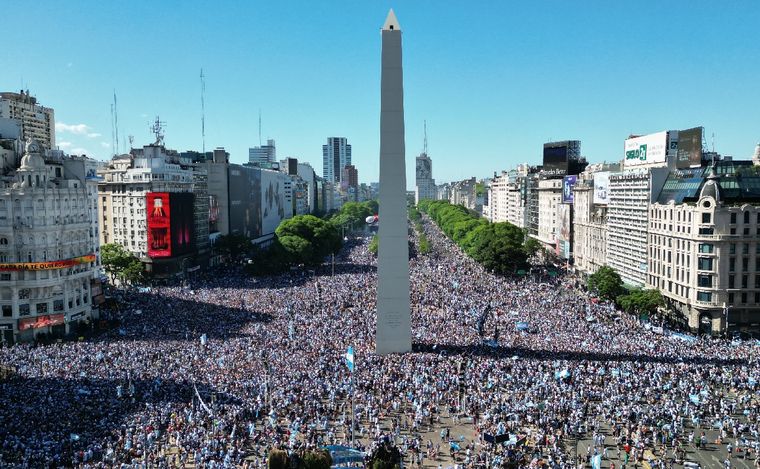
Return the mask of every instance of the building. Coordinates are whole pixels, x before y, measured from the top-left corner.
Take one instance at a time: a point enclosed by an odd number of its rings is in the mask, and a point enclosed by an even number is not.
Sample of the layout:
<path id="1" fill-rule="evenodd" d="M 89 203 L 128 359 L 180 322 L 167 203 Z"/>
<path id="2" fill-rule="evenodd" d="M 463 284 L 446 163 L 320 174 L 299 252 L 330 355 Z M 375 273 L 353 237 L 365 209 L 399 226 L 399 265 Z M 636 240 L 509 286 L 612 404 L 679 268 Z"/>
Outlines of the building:
<path id="1" fill-rule="evenodd" d="M 556 240 L 558 232 L 558 207 L 562 200 L 562 179 L 543 179 L 538 181 L 538 234 L 534 237 L 543 244 L 544 249 L 556 250 Z"/>
<path id="2" fill-rule="evenodd" d="M 478 182 L 475 177 L 471 177 L 471 178 L 451 183 L 450 188 L 449 196 L 448 200 L 455 205 L 461 205 L 472 210 L 479 210 L 480 208 L 477 204 L 478 200 L 477 193 L 477 187 Z"/>
<path id="3" fill-rule="evenodd" d="M 548 179 L 557 178 L 561 178 L 567 175 L 576 175 L 582 172 L 585 168 L 587 164 L 584 158 L 581 157 L 581 142 L 577 140 L 565 140 L 567 141 L 549 142 L 544 144 L 543 149 L 543 164 L 541 172 L 543 178 Z"/>
<path id="4" fill-rule="evenodd" d="M 265 167 L 269 167 L 270 163 L 276 163 L 276 151 L 275 140 L 269 138 L 266 145 L 262 145 L 257 147 L 249 148 L 249 164 Z"/>
<path id="5" fill-rule="evenodd" d="M 317 176 L 312 166 L 308 163 L 301 163 L 299 162 L 297 166 L 297 175 L 306 185 L 307 209 L 307 213 L 315 213 L 317 210 L 317 188 L 316 184 Z"/>
<path id="6" fill-rule="evenodd" d="M 41 333 L 59 337 L 76 330 L 79 324 L 97 315 L 97 310 L 93 311 L 93 284 L 97 257 L 91 237 L 91 213 L 92 204 L 85 179 L 69 173 L 63 159 L 44 159 L 43 147 L 32 139 L 26 142 L 23 156 L 17 169 L 8 173 L 0 184 L 0 259 L 3 268 L 0 274 L 0 342 L 7 344 L 19 341 L 31 341 Z"/>
<path id="7" fill-rule="evenodd" d="M 658 198 L 649 208 L 649 238 L 648 251 L 650 267 L 647 273 L 647 287 L 659 289 L 669 304 L 692 330 L 715 333 L 730 330 L 758 329 L 760 322 L 760 176 L 750 161 L 715 161 L 711 167 L 693 168 L 674 171 L 670 173 Z"/>
<path id="8" fill-rule="evenodd" d="M 416 157 L 415 203 L 419 203 L 420 200 L 435 200 L 437 197 L 437 190 L 432 171 L 432 162 L 425 149 L 425 151 Z"/>
<path id="9" fill-rule="evenodd" d="M 341 180 L 341 187 L 343 190 L 347 190 L 350 188 L 358 189 L 359 185 L 358 178 L 358 171 L 354 165 L 346 165 L 343 169 L 343 174 Z"/>
<path id="10" fill-rule="evenodd" d="M 147 271 L 155 277 L 167 277 L 186 274 L 188 269 L 194 269 L 199 263 L 195 232 L 197 224 L 203 216 L 199 212 L 205 204 L 196 204 L 194 198 L 195 183 L 207 183 L 208 174 L 202 182 L 195 176 L 192 160 L 164 147 L 160 137 L 156 142 L 139 149 L 134 149 L 128 154 L 114 156 L 100 173 L 103 178 L 99 183 L 99 216 L 101 223 L 101 244 L 115 243 L 120 244 L 143 262 Z"/>
<path id="11" fill-rule="evenodd" d="M 574 266 L 577 270 L 589 274 L 593 274 L 601 267 L 605 266 L 607 262 L 607 202 L 606 197 L 609 173 L 605 172 L 590 173 L 588 178 L 579 179 L 574 188 L 573 228 L 574 232 L 573 243 L 573 254 Z"/>
<path id="12" fill-rule="evenodd" d="M 290 176 L 279 171 L 267 169 L 251 165 L 242 165 L 230 164 L 228 168 L 229 194 L 229 234 L 242 235 L 256 242 L 264 242 L 272 238 L 275 230 L 281 221 L 293 216 L 292 180 Z"/>
<path id="13" fill-rule="evenodd" d="M 625 283 L 635 287 L 644 287 L 648 268 L 647 237 L 649 204 L 656 200 L 668 174 L 667 167 L 655 167 L 647 169 L 633 170 L 609 174 L 609 182 L 607 218 L 608 222 L 607 251 L 607 264 L 618 272 Z"/>
<path id="14" fill-rule="evenodd" d="M 22 89 L 19 93 L 11 92 L 0 92 L 0 118 L 14 119 L 19 122 L 21 130 L 21 137 L 24 141 L 34 138 L 43 150 L 56 149 L 54 109 L 37 104 L 37 99 L 29 94 L 28 89 L 25 93 Z"/>
<path id="15" fill-rule="evenodd" d="M 343 137 L 328 137 L 327 144 L 322 146 L 323 164 L 323 178 L 327 181 L 338 186 L 342 183 L 343 168 L 352 164 L 351 157 L 351 145 L 347 143 L 347 138 Z"/>

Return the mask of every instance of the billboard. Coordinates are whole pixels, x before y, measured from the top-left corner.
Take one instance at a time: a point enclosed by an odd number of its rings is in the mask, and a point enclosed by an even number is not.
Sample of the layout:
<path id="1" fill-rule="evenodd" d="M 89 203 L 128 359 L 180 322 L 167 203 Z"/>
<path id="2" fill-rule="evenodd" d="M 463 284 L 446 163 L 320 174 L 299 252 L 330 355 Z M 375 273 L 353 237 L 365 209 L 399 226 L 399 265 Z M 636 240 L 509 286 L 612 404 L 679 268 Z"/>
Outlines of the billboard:
<path id="1" fill-rule="evenodd" d="M 283 219 L 292 217 L 292 200 L 291 196 L 286 197 L 286 191 L 292 190 L 289 184 L 286 188 L 286 183 L 291 181 L 288 176 L 280 172 L 263 170 L 260 177 L 261 197 L 261 236 L 273 233 Z"/>
<path id="2" fill-rule="evenodd" d="M 244 236 L 251 239 L 261 237 L 261 169 L 249 166 L 229 165 L 229 198 L 230 204 L 229 209 L 230 233 Z"/>
<path id="3" fill-rule="evenodd" d="M 664 131 L 648 135 L 626 139 L 624 147 L 625 151 L 624 164 L 626 167 L 652 164 L 665 162 L 668 148 L 668 132 Z"/>
<path id="4" fill-rule="evenodd" d="M 163 192 L 151 192 L 146 195 L 146 206 L 148 253 L 149 258 L 171 257 L 171 233 L 170 204 L 169 193 Z"/>
<path id="5" fill-rule="evenodd" d="M 570 247 L 572 231 L 571 223 L 572 205 L 563 203 L 557 205 L 557 253 L 561 258 L 565 259 L 569 258 Z"/>
<path id="6" fill-rule="evenodd" d="M 593 200 L 594 204 L 606 205 L 609 201 L 609 182 L 610 172 L 597 172 L 593 174 L 593 185 L 594 189 Z"/>
<path id="7" fill-rule="evenodd" d="M 64 314 L 55 314 L 23 319 L 19 319 L 18 324 L 18 330 L 20 331 L 64 324 L 65 320 Z"/>
<path id="8" fill-rule="evenodd" d="M 568 168 L 568 146 L 566 141 L 562 143 L 548 143 L 544 144 L 543 155 L 543 172 L 549 174 L 563 176 L 567 174 Z"/>
<path id="9" fill-rule="evenodd" d="M 690 129 L 678 131 L 677 155 L 676 162 L 677 169 L 684 169 L 692 167 L 700 167 L 702 158 L 702 126 Z"/>
<path id="10" fill-rule="evenodd" d="M 176 256 L 192 252 L 194 248 L 194 193 L 185 192 L 183 193 L 169 193 L 170 207 L 170 223 L 171 255 Z"/>
<path id="11" fill-rule="evenodd" d="M 39 262 L 4 263 L 0 263 L 0 271 L 42 270 L 53 270 L 65 268 L 96 261 L 96 255 L 92 253 L 86 255 L 68 259 L 55 261 Z"/>
<path id="12" fill-rule="evenodd" d="M 563 178 L 562 189 L 562 203 L 572 204 L 574 200 L 573 188 L 577 182 L 577 175 L 570 175 Z"/>

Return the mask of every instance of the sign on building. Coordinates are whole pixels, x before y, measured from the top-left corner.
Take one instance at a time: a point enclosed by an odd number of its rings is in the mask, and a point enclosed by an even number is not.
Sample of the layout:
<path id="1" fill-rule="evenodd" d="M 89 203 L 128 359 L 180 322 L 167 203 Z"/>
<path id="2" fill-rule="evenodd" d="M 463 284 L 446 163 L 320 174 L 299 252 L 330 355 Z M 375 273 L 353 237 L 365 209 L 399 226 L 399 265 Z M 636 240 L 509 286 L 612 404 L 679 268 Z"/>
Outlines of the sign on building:
<path id="1" fill-rule="evenodd" d="M 668 148 L 668 132 L 664 131 L 639 137 L 631 138 L 625 140 L 625 146 L 624 165 L 627 167 L 656 164 L 665 162 Z"/>

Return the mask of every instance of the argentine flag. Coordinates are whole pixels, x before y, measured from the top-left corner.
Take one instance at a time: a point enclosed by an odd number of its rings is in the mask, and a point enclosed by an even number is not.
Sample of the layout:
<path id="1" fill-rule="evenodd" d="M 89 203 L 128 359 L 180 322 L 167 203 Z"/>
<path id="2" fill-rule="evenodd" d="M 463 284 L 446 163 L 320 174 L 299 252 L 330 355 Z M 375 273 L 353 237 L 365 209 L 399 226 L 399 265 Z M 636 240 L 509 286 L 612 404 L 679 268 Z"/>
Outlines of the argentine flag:
<path id="1" fill-rule="evenodd" d="M 348 348 L 345 356 L 346 364 L 350 372 L 354 372 L 354 353 L 353 348 L 354 347 L 350 346 Z"/>

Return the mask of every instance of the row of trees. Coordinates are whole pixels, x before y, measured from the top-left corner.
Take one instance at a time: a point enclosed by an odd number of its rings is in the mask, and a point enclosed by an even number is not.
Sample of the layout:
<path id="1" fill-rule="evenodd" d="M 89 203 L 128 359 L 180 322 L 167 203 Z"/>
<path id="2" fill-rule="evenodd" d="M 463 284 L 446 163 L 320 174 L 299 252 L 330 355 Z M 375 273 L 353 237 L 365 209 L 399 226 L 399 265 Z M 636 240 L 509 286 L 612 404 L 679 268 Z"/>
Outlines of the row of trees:
<path id="1" fill-rule="evenodd" d="M 428 239 L 424 231 L 422 224 L 422 220 L 421 215 L 418 209 L 414 206 L 410 206 L 408 211 L 409 213 L 409 218 L 413 223 L 418 234 L 419 242 L 419 253 L 425 255 L 430 252 L 430 244 Z"/>
<path id="2" fill-rule="evenodd" d="M 487 269 L 497 274 L 512 274 L 528 266 L 528 258 L 535 254 L 540 247 L 537 241 L 530 237 L 522 230 L 516 226 L 509 223 L 491 223 L 461 205 L 454 205 L 446 201 L 422 200 L 418 205 L 419 209 L 430 216 L 446 235 L 459 245 L 462 250 Z"/>
<path id="3" fill-rule="evenodd" d="M 100 249 L 101 263 L 105 271 L 109 275 L 112 284 L 117 279 L 121 285 L 132 285 L 141 283 L 144 278 L 144 268 L 142 262 L 133 254 L 125 249 L 122 245 L 111 243 L 103 245 Z"/>
<path id="4" fill-rule="evenodd" d="M 664 300 L 659 290 L 653 289 L 634 289 L 629 291 L 625 289 L 622 279 L 618 273 L 610 267 L 605 266 L 600 268 L 597 272 L 589 276 L 587 285 L 589 289 L 603 299 L 613 301 L 623 310 L 630 313 L 646 313 L 651 314 L 656 312 L 659 308 L 664 306 Z"/>
<path id="5" fill-rule="evenodd" d="M 267 463 L 268 469 L 287 469 L 291 468 L 306 469 L 329 469 L 332 465 L 332 458 L 327 450 L 323 449 L 289 453 L 283 450 L 273 449 L 269 453 Z"/>

